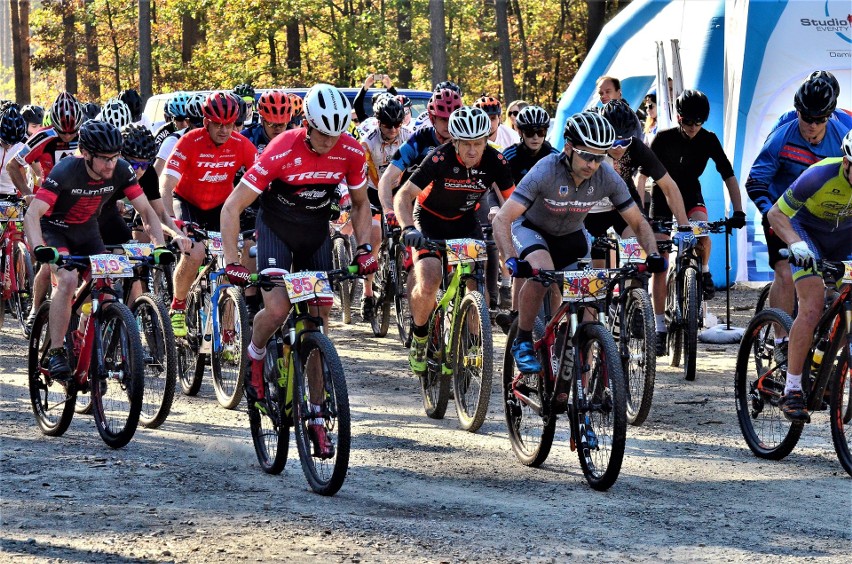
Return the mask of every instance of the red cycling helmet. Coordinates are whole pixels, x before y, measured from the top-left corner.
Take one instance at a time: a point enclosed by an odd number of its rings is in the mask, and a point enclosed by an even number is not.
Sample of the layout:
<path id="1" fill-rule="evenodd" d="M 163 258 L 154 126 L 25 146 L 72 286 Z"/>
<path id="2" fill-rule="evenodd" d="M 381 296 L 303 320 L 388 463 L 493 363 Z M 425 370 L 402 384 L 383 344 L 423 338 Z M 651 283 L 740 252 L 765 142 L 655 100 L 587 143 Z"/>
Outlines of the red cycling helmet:
<path id="1" fill-rule="evenodd" d="M 258 103 L 258 111 L 262 118 L 268 122 L 274 124 L 285 124 L 289 122 L 293 114 L 292 103 L 288 94 L 279 90 L 274 90 L 261 94 Z"/>
<path id="2" fill-rule="evenodd" d="M 502 109 L 500 102 L 494 97 L 484 95 L 474 102 L 473 106 L 482 109 L 488 116 L 501 115 Z"/>
<path id="3" fill-rule="evenodd" d="M 235 123 L 239 116 L 239 107 L 237 101 L 230 94 L 223 92 L 214 92 L 207 97 L 202 106 L 203 117 L 217 124 L 228 124 Z"/>
<path id="4" fill-rule="evenodd" d="M 449 89 L 445 88 L 435 92 L 432 96 L 427 106 L 427 109 L 430 119 L 434 119 L 436 117 L 448 119 L 450 115 L 454 111 L 462 106 L 462 100 L 458 93 Z"/>
<path id="5" fill-rule="evenodd" d="M 73 134 L 77 132 L 82 124 L 83 120 L 83 116 L 82 107 L 71 93 L 67 92 L 61 92 L 52 106 L 50 112 L 51 124 L 58 133 L 69 134 Z"/>

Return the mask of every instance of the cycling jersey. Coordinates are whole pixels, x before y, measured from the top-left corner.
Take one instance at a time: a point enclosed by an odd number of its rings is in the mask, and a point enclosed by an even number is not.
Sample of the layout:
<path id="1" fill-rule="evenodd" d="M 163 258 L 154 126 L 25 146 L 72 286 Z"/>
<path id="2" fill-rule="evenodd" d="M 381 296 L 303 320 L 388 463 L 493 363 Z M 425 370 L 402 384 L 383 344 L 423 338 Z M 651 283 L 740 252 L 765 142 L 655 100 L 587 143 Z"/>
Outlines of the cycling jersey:
<path id="1" fill-rule="evenodd" d="M 792 220 L 806 228 L 824 232 L 841 232 L 847 235 L 837 237 L 837 242 L 849 243 L 852 237 L 852 186 L 843 174 L 842 157 L 825 159 L 809 168 L 794 182 L 777 202 L 779 209 Z"/>
<path id="2" fill-rule="evenodd" d="M 164 140 L 177 131 L 176 127 L 175 122 L 169 121 L 158 128 L 154 135 L 155 146 L 159 148 L 162 144 Z"/>
<path id="3" fill-rule="evenodd" d="M 365 155 L 368 167 L 368 185 L 370 188 L 377 189 L 379 180 L 386 169 L 391 162 L 391 157 L 395 155 L 399 148 L 408 141 L 412 134 L 410 131 L 404 128 L 400 128 L 398 136 L 393 141 L 387 141 L 383 140 L 381 131 L 378 127 L 361 139 L 361 143 L 365 150 Z"/>
<path id="4" fill-rule="evenodd" d="M 274 138 L 254 165 L 247 170 L 241 181 L 260 195 L 261 206 L 266 224 L 283 238 L 287 230 L 298 229 L 328 231 L 331 201 L 337 198 L 336 188 L 339 183 L 345 182 L 350 190 L 362 189 L 366 183 L 366 164 L 363 149 L 357 141 L 343 134 L 330 152 L 323 155 L 316 154 L 308 145 L 306 128 L 288 130 Z"/>
<path id="5" fill-rule="evenodd" d="M 812 144 L 805 140 L 801 134 L 798 119 L 783 125 L 770 134 L 753 164 L 745 185 L 746 191 L 761 213 L 765 215 L 777 200 L 808 167 L 825 158 L 841 156 L 841 142 L 847 130 L 836 120 L 829 120 L 826 124 L 826 131 L 822 140 L 816 144 Z"/>
<path id="6" fill-rule="evenodd" d="M 189 131 L 189 128 L 184 128 L 173 133 L 165 138 L 160 145 L 158 151 L 156 158 L 160 159 L 167 162 L 168 161 L 172 151 L 177 142 L 183 135 Z"/>
<path id="7" fill-rule="evenodd" d="M 184 200 L 203 210 L 208 210 L 223 204 L 232 191 L 235 173 L 242 167 L 248 168 L 254 163 L 257 151 L 250 141 L 238 133 L 233 132 L 228 140 L 220 146 L 215 145 L 206 129 L 200 128 L 191 131 L 182 136 L 175 146 L 163 172 L 179 180 L 173 192 Z"/>
<path id="8" fill-rule="evenodd" d="M 831 115 L 828 123 L 836 121 L 845 128 L 846 131 L 852 128 L 852 115 L 846 110 L 840 109 L 836 109 Z M 793 109 L 780 116 L 770 129 L 770 135 L 782 126 L 797 119 L 798 115 L 797 111 Z"/>
<path id="9" fill-rule="evenodd" d="M 267 135 L 262 125 L 263 124 L 254 124 L 242 130 L 241 134 L 249 140 L 257 149 L 258 154 L 262 153 L 266 146 L 270 143 L 270 139 Z"/>
<path id="10" fill-rule="evenodd" d="M 642 201 L 633 180 L 637 170 L 656 181 L 665 176 L 667 172 L 651 149 L 645 145 L 637 137 L 633 139 L 620 159 L 614 159 L 608 155 L 606 160 L 611 163 L 614 169 L 625 182 L 632 197 L 637 204 L 641 204 Z M 614 211 L 612 203 L 605 197 L 591 208 L 589 214 L 596 214 Z M 610 219 L 614 220 L 617 233 L 621 233 L 625 225 L 619 214 L 618 218 L 609 213 Z M 596 237 L 599 233 L 593 233 Z M 588 226 L 589 217 L 586 221 Z M 622 226 L 619 230 L 617 226 Z"/>
<path id="11" fill-rule="evenodd" d="M 117 191 L 123 191 L 124 196 L 131 200 L 141 196 L 143 192 L 137 181 L 135 173 L 126 161 L 118 159 L 112 179 L 106 180 L 94 180 L 89 176 L 83 157 L 72 157 L 57 164 L 45 179 L 41 188 L 35 197 L 51 206 L 42 218 L 52 224 L 76 225 L 94 223 L 105 202 Z"/>
<path id="12" fill-rule="evenodd" d="M 502 154 L 491 146 L 486 146 L 480 161 L 475 167 L 467 168 L 458 156 L 451 142 L 447 142 L 430 152 L 410 178 L 411 182 L 423 191 L 417 197 L 414 210 L 415 216 L 428 213 L 448 221 L 458 220 L 467 216 L 472 217 L 477 203 L 484 193 L 491 189 L 492 184 L 496 184 L 504 198 L 508 198 L 514 189 L 514 185 L 508 164 Z"/>
<path id="13" fill-rule="evenodd" d="M 517 132 L 504 124 L 499 124 L 498 127 L 496 137 L 493 143 L 496 145 L 498 150 L 502 150 L 507 147 L 509 147 L 519 142 L 520 138 Z"/>
<path id="14" fill-rule="evenodd" d="M 503 151 L 503 156 L 509 164 L 513 179 L 516 185 L 517 185 L 533 166 L 540 160 L 550 154 L 556 154 L 560 152 L 554 148 L 545 140 L 538 152 L 534 154 L 521 142 L 515 144 L 510 146 Z"/>
<path id="15" fill-rule="evenodd" d="M 433 127 L 427 126 L 416 130 L 402 146 L 396 151 L 391 159 L 391 164 L 403 171 L 403 174 L 399 186 L 401 186 L 406 182 L 417 166 L 431 150 L 441 144 L 436 135 Z"/>
<path id="16" fill-rule="evenodd" d="M 23 143 L 17 143 L 7 148 L 0 147 L 0 194 L 8 195 L 17 193 L 17 189 L 13 183 L 6 168 L 7 163 L 12 159 L 13 159 L 23 146 Z"/>
<path id="17" fill-rule="evenodd" d="M 584 229 L 583 222 L 587 213 L 595 203 L 605 197 L 609 198 L 618 211 L 624 211 L 635 204 L 625 183 L 609 163 L 603 161 L 591 178 L 576 186 L 570 172 L 567 153 L 562 152 L 544 157 L 526 175 L 512 194 L 510 198 L 527 208 L 523 215 L 534 228 L 543 233 L 556 236 L 569 234 Z"/>
<path id="18" fill-rule="evenodd" d="M 74 155 L 78 145 L 76 137 L 72 142 L 63 142 L 54 128 L 48 127 L 38 131 L 27 140 L 15 156 L 21 166 L 30 165 L 37 161 L 41 166 L 44 177 L 48 176 L 55 165 L 62 159 Z"/>

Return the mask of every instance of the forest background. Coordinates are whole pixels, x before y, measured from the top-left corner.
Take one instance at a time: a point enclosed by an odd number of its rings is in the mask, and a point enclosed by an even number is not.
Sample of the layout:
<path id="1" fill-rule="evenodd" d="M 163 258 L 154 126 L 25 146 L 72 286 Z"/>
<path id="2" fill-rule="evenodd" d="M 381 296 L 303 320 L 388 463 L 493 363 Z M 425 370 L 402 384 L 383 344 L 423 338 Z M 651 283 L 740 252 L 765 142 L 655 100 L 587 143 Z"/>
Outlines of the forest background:
<path id="1" fill-rule="evenodd" d="M 302 87 L 325 81 L 341 87 L 360 87 L 369 72 L 389 74 L 395 86 L 430 90 L 433 84 L 446 78 L 462 85 L 469 101 L 485 92 L 505 102 L 521 98 L 553 111 L 605 23 L 631 0 L 78 0 L 0 0 L 0 97 L 47 106 L 63 88 L 77 95 L 81 101 L 103 102 L 126 88 L 137 88 L 143 96 L 176 90 L 227 89 L 246 82 L 258 87 Z"/>

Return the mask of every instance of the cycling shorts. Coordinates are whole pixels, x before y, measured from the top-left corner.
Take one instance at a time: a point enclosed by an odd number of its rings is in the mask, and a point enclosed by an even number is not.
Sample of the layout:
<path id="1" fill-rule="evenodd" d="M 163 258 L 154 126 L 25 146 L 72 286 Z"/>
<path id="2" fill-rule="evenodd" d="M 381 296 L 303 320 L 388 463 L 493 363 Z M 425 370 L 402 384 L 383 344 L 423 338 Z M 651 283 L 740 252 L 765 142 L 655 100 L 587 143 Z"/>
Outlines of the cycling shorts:
<path id="1" fill-rule="evenodd" d="M 42 218 L 40 224 L 45 245 L 55 247 L 63 254 L 78 255 L 89 255 L 105 253 L 106 251 L 96 220 L 81 224 L 69 225 L 60 221 L 56 222 L 46 218 Z"/>
<path id="2" fill-rule="evenodd" d="M 332 242 L 328 227 L 307 237 L 304 230 L 294 228 L 287 230 L 287 236 L 281 236 L 281 232 L 277 232 L 270 228 L 263 219 L 264 215 L 262 209 L 256 221 L 257 249 L 257 271 L 269 268 L 282 268 L 292 272 L 305 271 L 328 271 L 333 269 L 332 254 Z"/>
<path id="3" fill-rule="evenodd" d="M 588 213 L 584 221 L 584 225 L 587 231 L 591 236 L 596 238 L 605 236 L 609 228 L 612 227 L 618 236 L 621 237 L 628 225 L 619 212 L 615 210 L 596 213 Z M 592 248 L 591 253 L 592 259 L 605 259 L 607 254 L 607 250 Z"/>
<path id="4" fill-rule="evenodd" d="M 114 203 L 109 203 L 101 212 L 98 218 L 99 233 L 104 244 L 109 245 L 118 245 L 126 243 L 134 238 L 131 231 L 123 217 L 118 211 Z"/>
<path id="5" fill-rule="evenodd" d="M 419 208 L 420 212 L 415 218 L 415 225 L 427 239 L 442 240 L 465 238 L 483 239 L 481 226 L 473 213 L 467 214 L 458 220 L 448 221 Z M 443 253 L 424 249 L 417 251 L 418 258 L 433 257 L 440 259 Z"/>
<path id="6" fill-rule="evenodd" d="M 520 217 L 513 222 L 511 230 L 513 243 L 519 258 L 524 261 L 535 250 L 544 250 L 549 253 L 555 269 L 559 270 L 567 268 L 579 260 L 589 256 L 590 244 L 589 234 L 583 229 L 566 235 L 556 236 L 547 233 L 533 225 L 524 217 Z"/>
<path id="7" fill-rule="evenodd" d="M 842 261 L 852 259 L 852 239 L 848 229 L 845 233 L 839 232 L 807 231 L 805 227 L 794 218 L 791 218 L 791 225 L 797 234 L 808 246 L 818 260 L 823 259 L 831 261 Z M 822 276 L 819 272 L 811 268 L 806 269 L 791 264 L 791 269 L 794 282 L 811 276 Z"/>
<path id="8" fill-rule="evenodd" d="M 663 191 L 655 186 L 652 193 L 650 211 L 652 219 L 661 220 L 671 220 L 673 213 L 669 207 Z M 702 212 L 706 215 L 707 212 L 702 193 L 700 192 L 682 193 L 682 197 L 684 202 L 684 208 L 688 217 L 692 217 L 696 212 Z"/>
<path id="9" fill-rule="evenodd" d="M 223 206 L 221 205 L 208 210 L 204 210 L 184 200 L 176 194 L 174 196 L 174 205 L 177 216 L 177 218 L 185 222 L 192 222 L 198 224 L 201 228 L 212 231 L 217 232 L 221 231 L 220 224 L 221 211 Z"/>

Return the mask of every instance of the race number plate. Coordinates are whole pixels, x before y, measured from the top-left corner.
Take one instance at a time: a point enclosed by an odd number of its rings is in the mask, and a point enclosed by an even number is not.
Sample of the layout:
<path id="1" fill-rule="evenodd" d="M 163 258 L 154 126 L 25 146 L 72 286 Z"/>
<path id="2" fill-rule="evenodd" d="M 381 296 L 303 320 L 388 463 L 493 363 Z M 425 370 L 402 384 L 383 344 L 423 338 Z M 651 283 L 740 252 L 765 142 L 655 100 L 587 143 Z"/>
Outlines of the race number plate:
<path id="1" fill-rule="evenodd" d="M 619 255 L 620 257 L 619 266 L 624 266 L 630 263 L 635 263 L 644 262 L 647 257 L 647 255 L 635 237 L 631 237 L 631 238 L 619 239 Z"/>
<path id="2" fill-rule="evenodd" d="M 300 302 L 314 298 L 333 298 L 334 294 L 326 272 L 303 272 L 289 273 L 283 276 L 289 298 L 291 303 L 295 303 Z"/>
<path id="3" fill-rule="evenodd" d="M 845 284 L 852 283 L 852 261 L 843 261 L 845 269 L 842 281 Z"/>
<path id="4" fill-rule="evenodd" d="M 128 257 L 123 255 L 104 254 L 90 255 L 90 266 L 91 276 L 93 279 L 104 278 L 121 278 L 133 276 L 133 267 Z"/>
<path id="5" fill-rule="evenodd" d="M 7 201 L 0 201 L 0 221 L 11 220 L 21 218 L 23 217 L 23 208 L 19 203 Z"/>
<path id="6" fill-rule="evenodd" d="M 122 244 L 122 248 L 123 248 L 127 257 L 138 259 L 151 256 L 155 246 L 151 243 L 129 243 L 127 244 Z"/>
<path id="7" fill-rule="evenodd" d="M 581 301 L 589 299 L 597 299 L 605 297 L 608 279 L 607 278 L 607 271 L 603 269 L 588 269 L 590 270 L 568 271 L 564 271 L 563 292 L 563 301 Z"/>
<path id="8" fill-rule="evenodd" d="M 206 244 L 209 251 L 213 256 L 223 256 L 224 254 L 221 232 L 208 231 L 208 239 L 206 240 Z"/>
<path id="9" fill-rule="evenodd" d="M 705 237 L 709 235 L 708 223 L 705 221 L 690 221 L 691 226 L 695 237 Z"/>
<path id="10" fill-rule="evenodd" d="M 472 261 L 479 262 L 487 260 L 486 246 L 484 241 L 468 238 L 461 239 L 446 240 L 448 264 L 453 265 L 458 264 L 463 261 Z"/>

